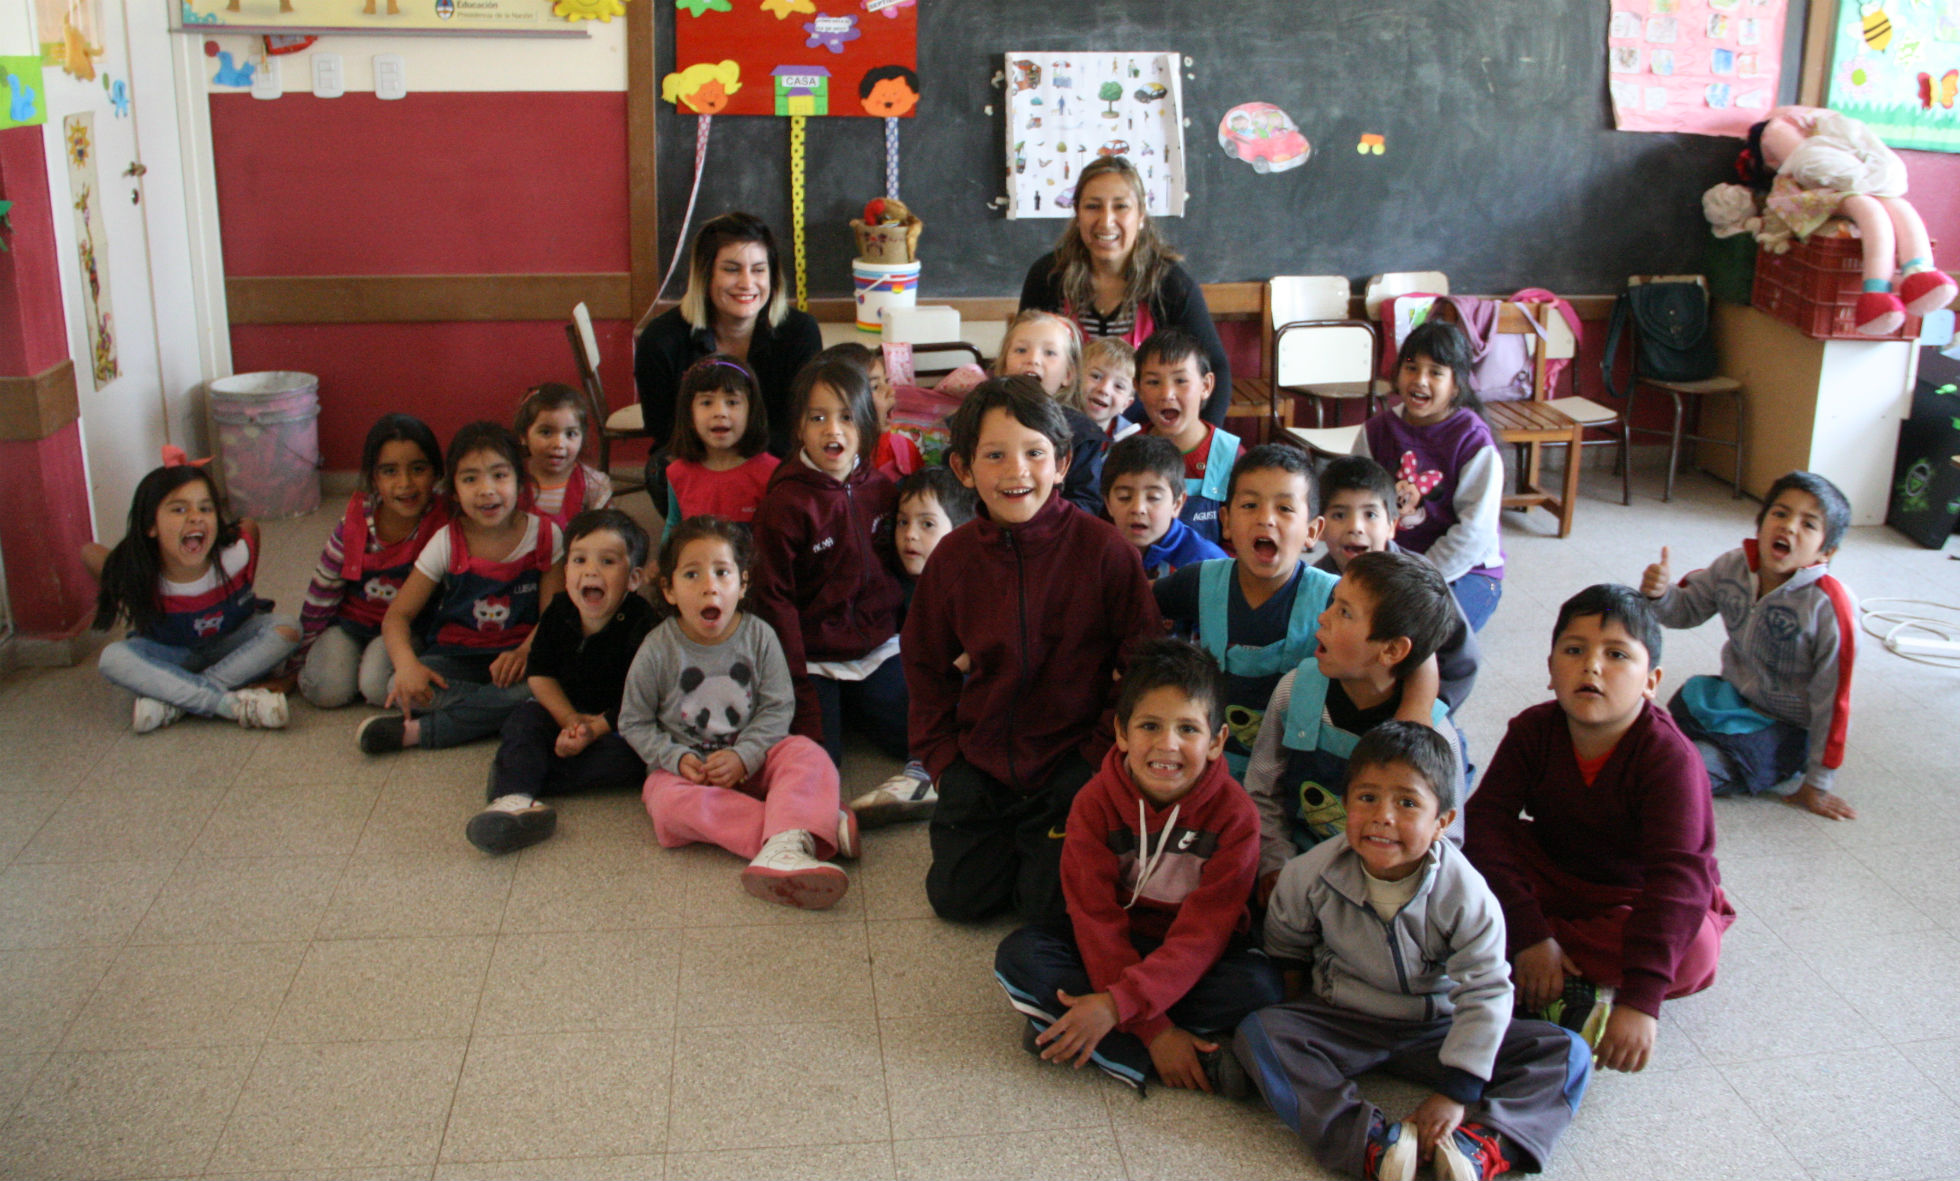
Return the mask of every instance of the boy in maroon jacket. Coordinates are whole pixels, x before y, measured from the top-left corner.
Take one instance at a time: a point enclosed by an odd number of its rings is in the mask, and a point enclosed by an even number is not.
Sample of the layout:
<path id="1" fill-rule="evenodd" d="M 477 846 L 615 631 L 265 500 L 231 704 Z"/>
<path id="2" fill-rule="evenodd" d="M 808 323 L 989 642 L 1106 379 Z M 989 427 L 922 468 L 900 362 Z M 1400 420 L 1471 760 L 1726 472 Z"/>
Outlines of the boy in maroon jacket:
<path id="1" fill-rule="evenodd" d="M 1259 815 L 1222 758 L 1226 736 L 1224 678 L 1210 654 L 1182 640 L 1159 639 L 1139 646 L 1132 655 L 1116 708 L 1116 746 L 1072 804 L 1060 865 L 1069 920 L 1025 927 L 1005 938 L 996 954 L 996 974 L 1015 1008 L 1030 1018 L 1023 1044 L 1045 1059 L 1082 1065 L 1089 1062 L 1141 1091 L 1151 1071 L 1167 1086 L 1220 1090 L 1219 1066 L 1231 1055 L 1212 1038 L 1229 1034 L 1252 1011 L 1283 1000 L 1282 976 L 1249 939 L 1248 901 L 1259 861 Z M 1242 1098 L 1246 1090 L 1242 1073 L 1228 1068 L 1223 1080 Z"/>
<path id="2" fill-rule="evenodd" d="M 1705 989 L 1713 981 L 1722 935 L 1736 914 L 1725 899 L 1714 854 L 1716 837 L 1704 765 L 1696 749 L 1654 699 L 1661 677 L 1661 628 L 1645 598 L 1629 587 L 1600 583 L 1562 604 L 1548 662 L 1556 698 L 1514 717 L 1477 793 L 1469 800 L 1464 851 L 1502 903 L 1521 1008 L 1579 1031 L 1595 1046 L 1599 1066 L 1626 1071 L 1642 1070 L 1652 1054 L 1661 1002 Z"/>
<path id="3" fill-rule="evenodd" d="M 981 514 L 945 537 L 920 576 L 903 633 L 902 654 L 908 691 L 910 748 L 936 782 L 940 799 L 929 830 L 933 859 L 926 881 L 928 899 L 941 918 L 977 921 L 1011 906 L 1031 922 L 1063 914 L 1058 869 L 1065 826 L 1075 794 L 1094 772 L 1111 740 L 1111 706 L 1128 644 L 1162 634 L 1162 625 L 1137 552 L 1110 523 L 1093 518 L 1054 494 L 1068 468 L 1071 431 L 1058 405 L 1029 377 L 985 381 L 950 418 L 949 466 L 980 498 Z M 971 669 L 964 676 L 954 662 L 965 653 Z"/>

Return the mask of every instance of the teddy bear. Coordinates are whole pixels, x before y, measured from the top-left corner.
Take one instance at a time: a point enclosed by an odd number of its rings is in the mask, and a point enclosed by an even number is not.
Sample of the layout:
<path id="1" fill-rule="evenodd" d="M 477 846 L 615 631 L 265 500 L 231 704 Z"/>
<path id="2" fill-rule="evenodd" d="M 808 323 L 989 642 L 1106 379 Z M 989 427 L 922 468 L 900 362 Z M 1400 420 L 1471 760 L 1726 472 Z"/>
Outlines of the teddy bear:
<path id="1" fill-rule="evenodd" d="M 1863 245 L 1863 289 L 1856 306 L 1857 331 L 1874 336 L 1897 332 L 1908 314 L 1922 316 L 1950 304 L 1960 291 L 1953 279 L 1933 266 L 1930 239 L 1921 217 L 1905 198 L 1907 179 L 1903 160 L 1861 122 L 1831 110 L 1788 105 L 1773 110 L 1767 119 L 1752 127 L 1738 168 L 1756 189 L 1768 191 L 1767 209 L 1803 239 L 1834 215 L 1846 216 L 1858 228 Z M 1893 287 L 1895 273 L 1900 276 L 1895 294 Z"/>

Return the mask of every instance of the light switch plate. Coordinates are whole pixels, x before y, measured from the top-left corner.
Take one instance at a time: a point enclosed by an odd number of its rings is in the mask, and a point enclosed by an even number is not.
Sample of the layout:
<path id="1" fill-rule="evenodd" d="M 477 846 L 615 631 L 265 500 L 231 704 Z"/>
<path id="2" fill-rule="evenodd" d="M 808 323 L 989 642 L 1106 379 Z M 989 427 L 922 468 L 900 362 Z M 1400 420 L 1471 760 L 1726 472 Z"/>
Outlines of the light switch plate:
<path id="1" fill-rule="evenodd" d="M 283 93 L 280 78 L 279 62 L 275 57 L 267 56 L 258 62 L 254 73 L 250 92 L 254 98 L 266 100 L 279 99 Z"/>
<path id="2" fill-rule="evenodd" d="M 340 55 L 329 53 L 315 53 L 310 55 L 314 96 L 321 98 L 333 98 L 342 96 L 345 92 L 343 67 Z"/>
<path id="3" fill-rule="evenodd" d="M 377 54 L 373 59 L 374 93 L 379 100 L 394 100 L 404 98 L 407 92 L 406 88 L 404 58 L 398 54 Z"/>

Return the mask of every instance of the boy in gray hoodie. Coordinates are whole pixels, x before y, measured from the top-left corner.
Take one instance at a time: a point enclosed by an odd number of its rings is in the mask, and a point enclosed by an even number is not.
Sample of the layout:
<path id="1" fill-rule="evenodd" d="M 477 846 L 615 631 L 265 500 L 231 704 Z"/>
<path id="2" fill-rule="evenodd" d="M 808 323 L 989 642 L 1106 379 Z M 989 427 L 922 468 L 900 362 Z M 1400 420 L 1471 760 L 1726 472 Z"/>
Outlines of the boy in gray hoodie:
<path id="1" fill-rule="evenodd" d="M 1441 734 L 1421 724 L 1389 720 L 1364 735 L 1348 760 L 1346 840 L 1325 840 L 1286 864 L 1270 900 L 1265 929 L 1267 951 L 1286 974 L 1290 1002 L 1254 1012 L 1237 1029 L 1233 1050 L 1266 1100 L 1323 1165 L 1376 1181 L 1411 1181 L 1420 1160 L 1432 1162 L 1437 1177 L 1457 1181 L 1488 1181 L 1513 1167 L 1539 1172 L 1572 1115 L 1591 1074 L 1590 1048 L 1566 1030 L 1546 1022 L 1514 1020 L 1502 909 L 1479 874 L 1443 835 L 1456 813 L 1454 756 Z M 1363 1099 L 1351 1079 L 1378 1067 L 1432 1088 L 1432 1094 L 1399 1123 Z"/>

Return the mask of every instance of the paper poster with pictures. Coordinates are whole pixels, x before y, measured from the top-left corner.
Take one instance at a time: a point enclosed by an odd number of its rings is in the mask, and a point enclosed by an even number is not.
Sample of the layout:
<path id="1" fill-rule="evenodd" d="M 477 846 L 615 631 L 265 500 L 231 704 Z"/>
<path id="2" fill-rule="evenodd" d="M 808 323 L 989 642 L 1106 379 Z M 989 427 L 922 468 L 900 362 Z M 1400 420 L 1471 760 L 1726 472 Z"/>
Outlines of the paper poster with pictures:
<path id="1" fill-rule="evenodd" d="M 1837 15 L 1827 106 L 1862 121 L 1890 147 L 1960 153 L 1960 0 L 1914 3 L 1909 0 L 1868 0 L 1863 4 L 1841 4 Z"/>
<path id="2" fill-rule="evenodd" d="M 1633 131 L 1678 132 L 1741 137 L 1775 105 L 1782 68 L 1781 56 L 1786 14 L 1785 0 L 1611 0 L 1607 44 L 1609 88 L 1617 129 Z"/>
<path id="3" fill-rule="evenodd" d="M 1100 156 L 1126 156 L 1144 180 L 1147 212 L 1154 216 L 1183 216 L 1186 198 L 1179 55 L 1167 52 L 1039 52 L 1008 52 L 1005 61 L 1008 218 L 1068 217 L 1076 179 L 1083 166 Z"/>

